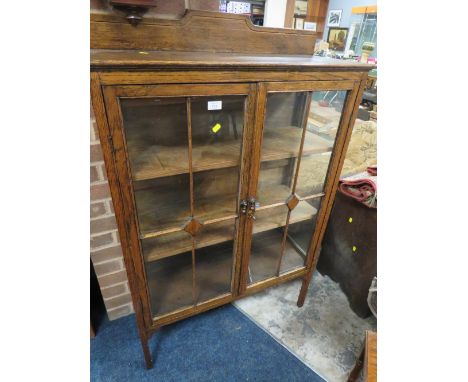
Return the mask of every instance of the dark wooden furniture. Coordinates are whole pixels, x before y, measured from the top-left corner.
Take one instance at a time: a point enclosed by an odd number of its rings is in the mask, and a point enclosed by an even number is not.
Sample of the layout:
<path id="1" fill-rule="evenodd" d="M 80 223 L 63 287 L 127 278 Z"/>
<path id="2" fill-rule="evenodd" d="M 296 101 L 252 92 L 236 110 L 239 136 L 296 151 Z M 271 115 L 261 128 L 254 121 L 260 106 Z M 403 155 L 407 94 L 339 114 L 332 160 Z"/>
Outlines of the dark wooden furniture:
<path id="1" fill-rule="evenodd" d="M 348 382 L 354 382 L 358 380 L 359 375 L 362 369 L 363 375 L 363 382 L 377 382 L 377 333 L 372 331 L 366 331 L 364 345 L 360 356 L 357 360 L 355 365 L 348 378 Z"/>
<path id="2" fill-rule="evenodd" d="M 303 282 L 297 305 L 302 306 L 318 255 L 318 250 L 333 200 L 356 113 L 370 66 L 311 57 L 316 36 L 313 32 L 255 27 L 245 16 L 191 11 L 181 20 L 142 20 L 135 28 L 121 17 L 91 15 L 91 93 L 139 330 L 147 367 L 153 366 L 147 339 L 160 327 L 289 280 L 301 278 Z M 324 108 L 318 104 L 327 91 L 337 93 L 332 107 Z"/>
<path id="3" fill-rule="evenodd" d="M 361 317 L 368 317 L 371 313 L 367 301 L 368 293 L 372 280 L 377 274 L 377 210 L 369 208 L 355 200 L 341 193 L 337 193 L 322 243 L 320 258 L 316 268 L 323 274 L 327 275 L 333 280 L 338 283 L 347 297 L 353 311 Z"/>

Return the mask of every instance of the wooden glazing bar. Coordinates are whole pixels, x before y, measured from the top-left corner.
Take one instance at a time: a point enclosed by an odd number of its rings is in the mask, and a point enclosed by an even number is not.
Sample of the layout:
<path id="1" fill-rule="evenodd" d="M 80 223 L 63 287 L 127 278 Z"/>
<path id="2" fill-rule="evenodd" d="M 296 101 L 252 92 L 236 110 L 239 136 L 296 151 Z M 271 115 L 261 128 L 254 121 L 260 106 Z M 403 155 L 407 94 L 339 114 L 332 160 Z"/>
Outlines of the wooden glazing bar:
<path id="1" fill-rule="evenodd" d="M 187 116 L 188 145 L 189 176 L 190 192 L 190 213 L 192 220 L 194 215 L 194 188 L 193 181 L 192 158 L 192 133 L 191 104 L 191 100 L 188 96 L 186 100 Z M 196 288 L 196 279 L 195 256 L 195 240 L 192 234 L 192 238 L 191 242 L 192 246 L 191 250 L 192 270 L 192 293 L 193 305 L 196 305 L 197 299 L 195 294 Z"/>
<path id="2" fill-rule="evenodd" d="M 307 92 L 305 109 L 303 114 L 301 123 L 302 131 L 302 135 L 300 144 L 299 151 L 297 158 L 293 183 L 291 191 L 291 195 L 295 193 L 300 166 L 304 143 L 307 127 L 308 118 L 310 110 L 311 100 L 311 92 Z M 276 276 L 279 276 L 282 261 L 284 254 L 290 219 L 291 214 L 291 210 L 289 210 L 287 216 L 285 228 L 283 234 L 280 254 L 277 265 Z"/>
<path id="3" fill-rule="evenodd" d="M 229 215 L 214 219 L 205 220 L 203 223 L 205 225 L 213 224 L 215 223 L 222 222 L 228 220 L 237 218 L 239 216 L 236 214 L 232 215 Z"/>
<path id="4" fill-rule="evenodd" d="M 158 231 L 157 231 L 149 233 L 141 234 L 140 237 L 142 240 L 156 237 L 161 236 L 172 233 L 179 232 L 183 230 L 183 228 L 172 228 L 164 230 Z"/>
<path id="5" fill-rule="evenodd" d="M 300 199 L 301 201 L 310 200 L 316 198 L 322 197 L 326 194 L 322 192 L 323 193 L 320 193 L 304 197 L 301 197 Z"/>
<path id="6" fill-rule="evenodd" d="M 291 210 L 288 210 L 285 227 L 284 228 L 283 232 L 281 245 L 280 254 L 278 258 L 276 273 L 276 276 L 279 276 L 281 264 L 285 249 L 286 243 L 286 239 L 288 234 L 289 222 L 290 222 Z"/>
<path id="7" fill-rule="evenodd" d="M 192 151 L 192 132 L 191 109 L 191 101 L 189 97 L 186 100 L 187 115 L 188 147 L 189 176 L 190 188 L 190 212 L 192 219 L 194 215 L 194 197 L 193 174 Z"/>
<path id="8" fill-rule="evenodd" d="M 263 206 L 261 206 L 257 208 L 256 209 L 257 212 L 260 211 L 269 209 L 285 205 L 287 203 L 285 202 L 280 202 L 276 203 L 270 204 Z"/>
<path id="9" fill-rule="evenodd" d="M 292 188 L 291 193 L 294 194 L 295 192 L 300 167 L 304 144 L 305 137 L 307 128 L 308 118 L 310 112 L 311 98 L 311 92 L 307 92 L 306 101 L 306 107 L 303 115 L 302 122 L 302 134 L 300 146 L 299 151 L 297 158 L 297 160 Z"/>

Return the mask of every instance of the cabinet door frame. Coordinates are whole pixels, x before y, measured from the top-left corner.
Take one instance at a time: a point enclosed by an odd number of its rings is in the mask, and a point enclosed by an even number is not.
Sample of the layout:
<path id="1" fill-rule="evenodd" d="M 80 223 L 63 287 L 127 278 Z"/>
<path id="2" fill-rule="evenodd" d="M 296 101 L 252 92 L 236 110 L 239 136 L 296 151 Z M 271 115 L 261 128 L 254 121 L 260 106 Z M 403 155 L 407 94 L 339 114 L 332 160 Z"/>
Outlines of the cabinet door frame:
<path id="1" fill-rule="evenodd" d="M 287 272 L 281 275 L 272 277 L 247 285 L 248 268 L 250 260 L 253 231 L 253 219 L 247 219 L 245 225 L 242 265 L 239 287 L 239 294 L 251 294 L 270 286 L 289 280 L 306 276 L 313 265 L 313 259 L 319 245 L 323 225 L 326 224 L 328 206 L 334 201 L 334 194 L 333 189 L 342 166 L 341 156 L 345 154 L 344 151 L 352 129 L 354 121 L 352 114 L 357 98 L 361 81 L 345 80 L 339 81 L 299 81 L 277 82 L 262 82 L 258 84 L 255 124 L 255 133 L 252 146 L 252 157 L 249 184 L 249 197 L 256 197 L 260 171 L 262 143 L 266 114 L 267 95 L 273 93 L 294 92 L 334 91 L 345 90 L 347 93 L 326 177 L 321 205 L 317 215 L 316 226 L 311 234 L 311 240 L 307 252 L 306 263 L 304 267 Z"/>
<path id="2" fill-rule="evenodd" d="M 134 290 L 132 294 L 134 302 L 134 308 L 137 315 L 142 314 L 146 330 L 153 331 L 161 326 L 229 302 L 237 297 L 240 273 L 244 229 L 246 216 L 238 213 L 237 229 L 236 233 L 233 272 L 231 278 L 231 293 L 204 302 L 188 308 L 184 308 L 160 316 L 156 319 L 151 313 L 149 291 L 147 287 L 147 282 L 143 254 L 140 241 L 137 213 L 130 165 L 127 151 L 123 121 L 119 98 L 183 97 L 245 95 L 244 123 L 239 180 L 239 200 L 245 199 L 248 194 L 248 181 L 250 166 L 250 156 L 253 132 L 253 119 L 255 111 L 256 84 L 237 83 L 235 84 L 173 84 L 151 85 L 113 85 L 101 87 L 107 118 L 108 135 L 100 138 L 108 139 L 103 149 L 111 152 L 105 157 L 111 157 L 113 163 L 111 188 L 117 188 L 119 204 L 114 206 L 117 220 L 124 223 L 119 224 L 119 234 L 124 225 L 126 246 L 122 245 L 124 253 L 130 285 Z"/>

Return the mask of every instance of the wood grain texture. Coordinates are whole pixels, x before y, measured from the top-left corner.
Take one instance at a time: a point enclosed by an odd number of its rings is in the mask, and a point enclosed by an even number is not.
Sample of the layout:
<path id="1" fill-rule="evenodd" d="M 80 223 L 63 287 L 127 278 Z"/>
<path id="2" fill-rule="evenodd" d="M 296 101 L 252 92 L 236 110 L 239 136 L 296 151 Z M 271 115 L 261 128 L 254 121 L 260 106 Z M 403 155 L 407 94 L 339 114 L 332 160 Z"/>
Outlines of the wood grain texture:
<path id="1" fill-rule="evenodd" d="M 99 76 L 100 80 L 103 85 L 130 85 L 163 83 L 167 84 L 176 83 L 224 83 L 286 81 L 310 81 L 351 80 L 358 81 L 362 79 L 363 73 L 351 71 L 332 71 L 334 68 L 327 68 L 327 71 L 313 68 L 308 70 L 290 69 L 279 71 L 274 68 L 267 69 L 263 68 L 257 69 L 238 67 L 239 68 L 229 70 L 223 69 L 216 70 L 210 69 L 203 70 L 192 68 L 184 70 L 176 70 L 172 68 L 168 70 L 146 71 L 130 71 L 115 69 L 111 71 L 99 72 Z"/>
<path id="2" fill-rule="evenodd" d="M 286 51 L 276 54 L 267 54 L 259 55 L 235 53 L 187 52 L 173 52 L 153 50 L 120 50 L 99 49 L 91 51 L 91 70 L 141 69 L 145 70 L 163 68 L 179 69 L 202 68 L 225 68 L 239 69 L 243 68 L 254 69 L 287 69 L 306 70 L 310 69 L 326 71 L 357 71 L 366 72 L 375 67 L 374 65 L 345 60 L 341 60 L 324 57 L 306 55 L 302 52 L 295 55 L 288 55 Z"/>
<path id="3" fill-rule="evenodd" d="M 122 16 L 92 14 L 91 19 L 91 53 L 92 97 L 132 295 L 141 340 L 147 366 L 152 366 L 148 337 L 160 327 L 294 278 L 303 278 L 303 289 L 307 287 L 318 257 L 317 253 L 333 200 L 339 174 L 367 72 L 373 66 L 311 56 L 316 36 L 314 32 L 256 27 L 245 16 L 190 11 L 182 20 L 159 20 L 145 19 L 136 27 L 130 26 Z M 334 146 L 308 131 L 283 127 L 284 134 L 264 131 L 267 93 L 313 91 L 349 90 Z M 305 266 L 264 280 L 246 286 L 252 234 L 285 226 L 284 218 L 275 213 L 275 207 L 286 208 L 286 203 L 294 210 L 290 223 L 308 220 L 315 216 L 317 221 Z M 138 97 L 145 103 L 152 97 L 161 98 L 165 106 L 175 102 L 171 97 L 178 97 L 187 104 L 188 124 L 187 146 L 171 141 L 166 152 L 159 147 L 146 155 L 148 163 L 130 164 L 130 158 L 137 157 L 140 147 L 126 140 L 121 105 L 131 103 L 135 115 L 139 115 Z M 271 168 L 274 161 L 278 168 L 268 174 L 277 174 L 299 164 L 297 148 L 290 143 L 300 140 L 303 154 L 332 152 L 332 158 L 323 192 L 307 198 L 324 196 L 320 211 L 301 199 L 288 198 L 297 182 L 297 176 L 281 190 L 272 190 L 257 197 L 269 202 L 259 208 L 267 218 L 256 224 L 239 210 L 239 202 L 256 196 L 260 165 Z M 217 142 L 224 144 L 221 155 L 214 158 L 208 147 L 192 146 L 190 97 L 205 96 L 216 97 L 227 95 L 243 96 L 244 112 L 242 143 L 230 147 L 230 138 Z M 173 260 L 182 252 L 190 254 L 191 271 L 189 283 L 193 304 L 156 317 L 151 312 L 148 282 L 144 263 L 150 266 Z M 232 257 L 223 266 L 231 267 L 231 293 L 220 292 L 216 298 L 199 300 L 199 291 L 195 291 L 198 277 L 197 253 L 212 245 L 222 245 L 228 241 L 233 241 Z M 158 226 L 165 218 L 165 209 L 148 209 L 144 218 L 137 216 L 136 202 L 140 203 L 139 194 L 147 192 L 150 182 L 159 182 L 169 176 L 189 173 L 191 178 L 186 187 L 190 190 L 189 214 L 174 203 L 166 203 L 171 211 L 165 225 Z M 230 197 L 224 208 L 223 199 L 217 195 L 214 205 L 222 212 L 213 215 L 208 197 L 199 181 L 196 186 L 194 180 L 204 171 L 227 172 L 234 169 L 237 185 L 229 193 L 225 192 L 231 181 L 214 190 Z M 183 231 L 184 223 L 200 209 L 203 219 L 187 228 L 196 238 Z M 191 161 L 182 172 L 170 164 L 187 155 Z M 176 238 L 176 246 L 163 238 L 168 234 Z M 286 240 L 286 229 L 281 246 L 293 249 Z M 232 117 L 232 124 L 239 126 L 243 120 Z M 168 129 L 163 118 L 157 130 Z M 230 39 L 226 39 L 226 30 L 231 31 Z"/>
<path id="4" fill-rule="evenodd" d="M 91 49 L 129 49 L 197 52 L 201 51 L 264 54 L 313 54 L 316 36 L 315 32 L 290 29 L 270 28 L 254 26 L 248 16 L 223 13 L 188 10 L 181 20 L 155 20 L 145 19 L 136 27 L 132 26 L 122 17 L 96 13 L 91 15 Z M 229 38 L 226 38 L 226 31 L 229 31 Z M 291 45 L 291 38 L 295 43 Z"/>
<path id="5" fill-rule="evenodd" d="M 377 382 L 377 333 L 370 331 L 366 331 L 366 338 L 364 364 L 364 382 Z"/>
<path id="6" fill-rule="evenodd" d="M 105 163 L 107 175 L 117 222 L 119 231 L 119 235 L 124 255 L 124 260 L 136 318 L 139 333 L 146 364 L 147 368 L 152 368 L 152 361 L 148 346 L 148 329 L 152 322 L 149 310 L 144 308 L 144 303 L 148 298 L 145 281 L 137 274 L 143 270 L 135 264 L 135 257 L 140 255 L 132 251 L 131 240 L 128 236 L 128 228 L 125 213 L 125 201 L 121 192 L 121 186 L 118 179 L 119 170 L 113 154 L 114 150 L 112 142 L 112 137 L 107 118 L 106 106 L 104 102 L 101 85 L 97 74 L 91 72 L 91 98 Z"/>

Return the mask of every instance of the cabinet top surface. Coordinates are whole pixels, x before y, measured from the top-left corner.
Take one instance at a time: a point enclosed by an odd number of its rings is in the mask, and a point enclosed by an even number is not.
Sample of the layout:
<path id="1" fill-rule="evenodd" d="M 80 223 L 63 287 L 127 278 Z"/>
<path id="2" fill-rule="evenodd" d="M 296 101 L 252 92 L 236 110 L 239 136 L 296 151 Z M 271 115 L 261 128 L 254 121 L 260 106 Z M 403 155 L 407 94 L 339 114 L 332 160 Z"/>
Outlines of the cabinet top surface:
<path id="1" fill-rule="evenodd" d="M 248 68 L 285 69 L 289 68 L 311 70 L 368 71 L 375 67 L 374 65 L 358 63 L 353 61 L 333 59 L 324 57 L 300 55 L 260 55 L 232 53 L 164 51 L 138 50 L 109 50 L 93 49 L 91 53 L 91 66 L 92 70 L 107 69 L 131 69 L 171 67 L 197 67 L 237 69 Z"/>

